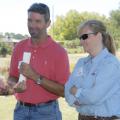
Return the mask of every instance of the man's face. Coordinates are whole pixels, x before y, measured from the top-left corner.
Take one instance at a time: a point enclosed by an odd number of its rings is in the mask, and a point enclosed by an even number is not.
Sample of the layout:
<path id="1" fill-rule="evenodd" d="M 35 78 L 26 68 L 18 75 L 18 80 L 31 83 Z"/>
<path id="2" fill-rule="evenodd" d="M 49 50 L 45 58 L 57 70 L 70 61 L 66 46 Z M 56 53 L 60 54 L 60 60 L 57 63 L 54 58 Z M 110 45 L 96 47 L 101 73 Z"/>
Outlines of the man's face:
<path id="1" fill-rule="evenodd" d="M 41 14 L 34 12 L 29 12 L 28 15 L 28 29 L 30 34 L 32 38 L 39 39 L 43 33 L 44 35 L 46 31 L 46 30 L 49 25 L 48 22 L 46 22 L 43 14 Z"/>

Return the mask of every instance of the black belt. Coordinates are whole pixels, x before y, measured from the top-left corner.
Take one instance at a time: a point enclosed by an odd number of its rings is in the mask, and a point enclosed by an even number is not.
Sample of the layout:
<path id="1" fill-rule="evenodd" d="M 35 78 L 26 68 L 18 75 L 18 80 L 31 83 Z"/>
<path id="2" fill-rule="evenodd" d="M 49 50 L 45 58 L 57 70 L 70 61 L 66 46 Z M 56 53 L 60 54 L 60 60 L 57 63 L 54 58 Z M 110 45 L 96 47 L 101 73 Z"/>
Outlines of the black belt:
<path id="1" fill-rule="evenodd" d="M 50 101 L 43 103 L 38 103 L 36 104 L 30 103 L 19 101 L 18 100 L 18 104 L 23 105 L 21 106 L 33 107 L 43 105 L 49 104 L 56 101 L 57 100 L 50 100 Z"/>
<path id="2" fill-rule="evenodd" d="M 91 116 L 81 115 L 79 114 L 78 120 L 111 120 L 120 119 L 120 117 L 115 116 L 107 117 L 95 116 Z"/>

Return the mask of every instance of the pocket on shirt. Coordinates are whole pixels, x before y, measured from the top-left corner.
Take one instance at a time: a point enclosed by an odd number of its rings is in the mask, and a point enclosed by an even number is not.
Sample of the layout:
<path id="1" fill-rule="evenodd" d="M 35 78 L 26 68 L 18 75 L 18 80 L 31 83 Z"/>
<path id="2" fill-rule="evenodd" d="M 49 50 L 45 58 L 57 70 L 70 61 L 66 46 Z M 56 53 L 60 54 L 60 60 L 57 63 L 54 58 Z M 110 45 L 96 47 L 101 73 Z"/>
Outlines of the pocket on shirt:
<path id="1" fill-rule="evenodd" d="M 95 72 L 97 71 L 91 73 L 91 80 L 92 82 L 91 87 L 94 87 L 96 83 L 97 74 L 99 73 Z"/>
<path id="2" fill-rule="evenodd" d="M 97 74 L 99 73 L 95 72 L 91 72 L 90 74 L 89 72 L 89 75 L 85 77 L 83 85 L 83 88 L 91 88 L 95 86 L 96 82 Z"/>

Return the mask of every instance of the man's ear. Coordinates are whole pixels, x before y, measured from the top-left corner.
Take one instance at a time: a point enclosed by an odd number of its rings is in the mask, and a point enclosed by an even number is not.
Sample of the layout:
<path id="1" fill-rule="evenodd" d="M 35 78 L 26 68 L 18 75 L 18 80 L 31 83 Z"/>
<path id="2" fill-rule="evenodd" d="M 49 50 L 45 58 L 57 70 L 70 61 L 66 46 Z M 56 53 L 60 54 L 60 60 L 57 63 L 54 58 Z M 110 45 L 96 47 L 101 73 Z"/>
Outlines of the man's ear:
<path id="1" fill-rule="evenodd" d="M 48 28 L 50 26 L 51 22 L 51 20 L 49 20 L 46 24 L 46 28 Z"/>

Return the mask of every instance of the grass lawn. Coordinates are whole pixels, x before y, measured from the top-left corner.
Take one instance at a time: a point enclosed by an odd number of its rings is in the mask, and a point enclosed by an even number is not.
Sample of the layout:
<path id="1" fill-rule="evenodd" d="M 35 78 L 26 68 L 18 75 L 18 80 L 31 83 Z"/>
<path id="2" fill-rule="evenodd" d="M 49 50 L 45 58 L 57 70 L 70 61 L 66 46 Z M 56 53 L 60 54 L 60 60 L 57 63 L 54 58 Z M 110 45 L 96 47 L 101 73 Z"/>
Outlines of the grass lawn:
<path id="1" fill-rule="evenodd" d="M 1 95 L 0 100 L 0 120 L 13 120 L 13 113 L 16 102 L 16 101 L 14 97 L 15 96 L 3 97 Z M 59 100 L 61 112 L 62 112 L 63 120 L 77 120 L 77 115 L 78 117 L 76 110 L 74 108 L 67 106 L 69 105 L 65 102 L 64 98 L 60 98 Z M 78 57 L 86 56 L 86 54 L 81 55 L 77 54 L 70 54 L 69 57 L 70 62 L 72 66 L 71 69 L 72 67 L 71 71 L 72 70 L 74 65 L 77 61 L 80 58 Z M 6 67 L 10 64 L 9 63 L 10 56 L 8 60 L 8 58 L 0 58 L 0 66 L 1 64 L 0 68 L 2 67 Z M 117 52 L 117 57 L 120 58 L 120 51 L 118 54 Z"/>
<path id="2" fill-rule="evenodd" d="M 0 97 L 0 120 L 13 120 L 13 113 L 16 102 L 15 98 L 13 97 L 15 96 L 10 96 L 8 97 Z M 75 109 L 68 106 L 64 99 L 65 98 L 60 98 L 59 100 L 61 112 L 62 112 L 63 120 L 77 120 L 77 113 Z"/>
<path id="3" fill-rule="evenodd" d="M 12 97 L 0 97 L 0 120 L 13 120 L 13 112 L 16 100 L 15 100 L 14 96 L 10 96 Z"/>
<path id="4" fill-rule="evenodd" d="M 4 97 L 0 96 L 0 120 L 13 120 L 13 113 L 16 102 L 16 100 L 14 96 Z M 77 120 L 77 116 L 78 116 L 76 111 L 75 108 L 69 107 L 67 103 L 65 102 L 64 98 L 60 98 L 59 101 L 60 108 L 62 113 L 63 120 Z M 7 68 L 9 66 L 10 60 L 10 56 L 6 58 L 0 58 L 0 68 L 4 68 L 2 67 Z M 69 55 L 70 63 L 74 64 L 73 65 L 74 67 L 74 65 L 78 59 L 80 55 L 73 55 L 75 54 L 71 55 L 73 54 Z"/>

